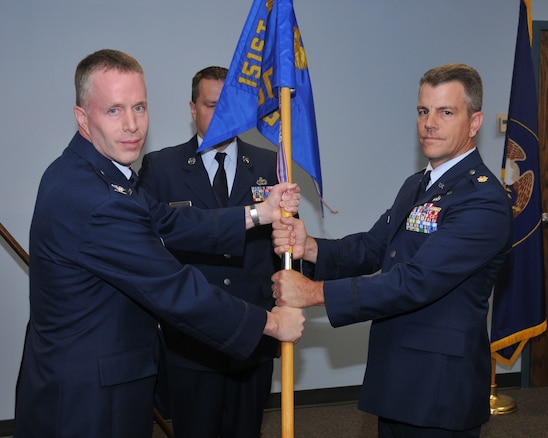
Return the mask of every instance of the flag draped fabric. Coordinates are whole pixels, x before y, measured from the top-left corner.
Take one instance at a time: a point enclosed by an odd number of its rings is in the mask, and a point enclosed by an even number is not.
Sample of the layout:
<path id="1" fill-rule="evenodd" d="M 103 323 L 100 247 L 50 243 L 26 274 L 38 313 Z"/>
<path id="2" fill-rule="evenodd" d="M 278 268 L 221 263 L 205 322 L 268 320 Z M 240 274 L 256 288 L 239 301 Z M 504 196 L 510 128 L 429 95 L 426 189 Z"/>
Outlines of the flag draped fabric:
<path id="1" fill-rule="evenodd" d="M 512 201 L 514 218 L 514 241 L 512 250 L 503 269 L 496 282 L 494 291 L 491 333 L 491 351 L 495 359 L 502 364 L 511 366 L 519 355 L 528 339 L 538 335 L 546 330 L 546 321 L 544 297 L 544 274 L 543 243 L 541 223 L 542 209 L 540 185 L 537 98 L 536 84 L 531 51 L 530 15 L 530 0 L 520 0 L 520 8 L 515 57 L 502 168 L 502 181 Z"/>
<path id="2" fill-rule="evenodd" d="M 260 133 L 278 147 L 278 178 L 281 183 L 287 181 L 287 170 L 280 132 L 279 90 L 283 87 L 291 89 L 292 159 L 304 169 L 314 179 L 319 193 L 322 194 L 322 181 L 317 133 L 312 92 L 306 56 L 293 8 L 292 0 L 254 0 L 253 4 L 240 37 L 217 105 L 203 142 L 197 152 L 203 151 L 256 126 Z"/>

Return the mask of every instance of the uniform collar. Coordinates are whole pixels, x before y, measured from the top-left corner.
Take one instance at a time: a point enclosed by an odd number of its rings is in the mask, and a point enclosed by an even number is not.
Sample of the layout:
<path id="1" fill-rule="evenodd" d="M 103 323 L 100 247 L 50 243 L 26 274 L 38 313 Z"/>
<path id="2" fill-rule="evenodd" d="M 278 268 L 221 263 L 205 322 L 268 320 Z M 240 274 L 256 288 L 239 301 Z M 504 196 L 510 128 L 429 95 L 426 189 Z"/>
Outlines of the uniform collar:
<path id="1" fill-rule="evenodd" d="M 448 171 L 469 155 L 476 151 L 476 147 L 475 147 L 461 155 L 458 156 L 442 164 L 434 169 L 429 162 L 425 170 L 426 171 L 430 170 L 431 172 L 430 177 L 430 181 L 427 187 L 427 190 L 439 179 Z"/>

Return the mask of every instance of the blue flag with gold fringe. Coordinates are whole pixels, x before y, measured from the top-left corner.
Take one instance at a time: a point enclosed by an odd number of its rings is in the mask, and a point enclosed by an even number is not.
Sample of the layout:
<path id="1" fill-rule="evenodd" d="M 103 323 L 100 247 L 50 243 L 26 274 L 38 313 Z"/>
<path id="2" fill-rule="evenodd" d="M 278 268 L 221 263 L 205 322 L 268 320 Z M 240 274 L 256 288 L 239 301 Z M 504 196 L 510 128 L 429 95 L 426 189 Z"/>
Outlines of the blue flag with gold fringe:
<path id="1" fill-rule="evenodd" d="M 494 288 L 491 333 L 491 351 L 497 362 L 509 366 L 513 364 L 529 339 L 540 334 L 546 330 L 546 321 L 544 291 L 544 277 L 543 240 L 541 224 L 542 210 L 540 185 L 537 95 L 531 48 L 530 17 L 530 1 L 521 0 L 516 47 L 502 169 L 502 181 L 512 202 L 514 218 L 514 242 L 512 250 L 497 280 Z"/>
<path id="2" fill-rule="evenodd" d="M 254 0 L 239 40 L 218 102 L 210 124 L 198 152 L 205 150 L 256 126 L 260 133 L 276 146 L 280 145 L 279 87 L 291 88 L 292 157 L 315 181 L 320 197 L 322 193 L 322 183 L 319 150 L 312 92 L 306 56 L 293 8 L 292 0 Z M 287 181 L 287 169 L 282 147 L 278 147 L 278 178 L 280 182 Z"/>

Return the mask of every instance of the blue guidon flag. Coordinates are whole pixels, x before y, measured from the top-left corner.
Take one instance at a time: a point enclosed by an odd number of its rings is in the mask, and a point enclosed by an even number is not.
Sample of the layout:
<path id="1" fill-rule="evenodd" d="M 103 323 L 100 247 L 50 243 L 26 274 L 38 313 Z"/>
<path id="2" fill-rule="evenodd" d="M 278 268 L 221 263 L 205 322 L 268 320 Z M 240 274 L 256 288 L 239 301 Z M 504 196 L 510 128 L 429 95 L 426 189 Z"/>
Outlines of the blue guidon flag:
<path id="1" fill-rule="evenodd" d="M 322 182 L 318 141 L 313 99 L 306 55 L 294 12 L 292 0 L 254 0 L 235 51 L 222 91 L 210 124 L 198 152 L 205 150 L 256 126 L 260 133 L 278 147 L 278 178 L 280 182 L 288 181 L 286 156 L 281 146 L 279 88 L 289 88 L 291 92 L 292 159 L 310 175 L 315 182 L 318 193 L 322 196 Z"/>

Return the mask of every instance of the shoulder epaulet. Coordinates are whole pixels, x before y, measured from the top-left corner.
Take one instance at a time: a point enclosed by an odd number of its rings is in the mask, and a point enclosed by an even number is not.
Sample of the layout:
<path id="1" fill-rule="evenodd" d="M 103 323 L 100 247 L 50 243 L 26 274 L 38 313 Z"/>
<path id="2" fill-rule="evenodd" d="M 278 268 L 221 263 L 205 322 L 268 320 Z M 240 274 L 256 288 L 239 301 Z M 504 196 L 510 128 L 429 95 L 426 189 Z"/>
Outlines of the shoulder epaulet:
<path id="1" fill-rule="evenodd" d="M 487 173 L 483 172 L 478 172 L 475 168 L 471 168 L 468 172 L 469 179 L 476 185 L 482 185 L 486 183 L 491 180 L 492 180 L 491 176 Z"/>

